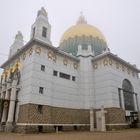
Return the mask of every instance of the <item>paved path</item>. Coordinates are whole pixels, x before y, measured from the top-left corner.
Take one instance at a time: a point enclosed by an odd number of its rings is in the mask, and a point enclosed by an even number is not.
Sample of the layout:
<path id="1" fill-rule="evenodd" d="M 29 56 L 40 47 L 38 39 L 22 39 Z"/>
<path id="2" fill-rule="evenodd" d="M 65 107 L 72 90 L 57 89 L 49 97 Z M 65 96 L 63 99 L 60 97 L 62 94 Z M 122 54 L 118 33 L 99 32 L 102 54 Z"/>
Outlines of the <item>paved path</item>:
<path id="1" fill-rule="evenodd" d="M 105 132 L 107 133 L 96 132 L 90 133 L 92 132 L 65 132 L 53 133 L 35 134 L 25 134 L 7 133 L 0 133 L 0 140 L 140 140 L 140 129 L 131 129 L 127 130 L 115 131 Z"/>

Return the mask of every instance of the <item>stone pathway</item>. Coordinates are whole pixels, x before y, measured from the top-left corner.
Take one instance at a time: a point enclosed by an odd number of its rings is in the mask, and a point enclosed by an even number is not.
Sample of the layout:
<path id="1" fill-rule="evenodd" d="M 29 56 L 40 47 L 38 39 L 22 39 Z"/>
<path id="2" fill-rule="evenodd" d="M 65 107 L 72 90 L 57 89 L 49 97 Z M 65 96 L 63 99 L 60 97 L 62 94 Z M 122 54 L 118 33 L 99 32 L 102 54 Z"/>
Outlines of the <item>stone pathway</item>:
<path id="1" fill-rule="evenodd" d="M 0 140 L 140 140 L 140 129 L 130 129 L 128 130 L 113 131 L 103 132 L 66 132 L 52 133 L 48 133 L 40 134 L 42 133 L 36 134 L 26 134 L 8 133 L 0 133 Z"/>

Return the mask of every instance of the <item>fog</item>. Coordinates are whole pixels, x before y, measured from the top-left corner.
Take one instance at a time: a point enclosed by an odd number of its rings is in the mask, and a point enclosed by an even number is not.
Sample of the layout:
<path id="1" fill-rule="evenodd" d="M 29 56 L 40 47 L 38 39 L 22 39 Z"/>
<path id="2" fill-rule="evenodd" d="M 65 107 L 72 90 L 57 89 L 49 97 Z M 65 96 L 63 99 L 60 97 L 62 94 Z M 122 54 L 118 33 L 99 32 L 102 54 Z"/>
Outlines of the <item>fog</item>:
<path id="1" fill-rule="evenodd" d="M 0 24 L 0 65 L 6 61 L 9 51 L 9 49 L 14 40 L 14 37 L 19 29 L 23 34 L 25 43 L 29 42 L 31 26 L 34 22 L 36 17 L 37 11 L 43 6 L 48 13 L 49 21 L 52 27 L 51 38 L 53 45 L 57 47 L 62 34 L 71 26 L 76 23 L 81 11 L 82 11 L 88 22 L 88 23 L 93 25 L 100 29 L 106 38 L 108 46 L 112 53 L 116 54 L 123 59 L 131 63 L 132 64 L 136 64 L 140 69 L 140 56 L 139 58 L 140 50 L 140 0 L 68 0 L 34 0 L 0 0 L 0 19 L 1 17 Z M 2 70 L 0 68 L 0 73 Z"/>

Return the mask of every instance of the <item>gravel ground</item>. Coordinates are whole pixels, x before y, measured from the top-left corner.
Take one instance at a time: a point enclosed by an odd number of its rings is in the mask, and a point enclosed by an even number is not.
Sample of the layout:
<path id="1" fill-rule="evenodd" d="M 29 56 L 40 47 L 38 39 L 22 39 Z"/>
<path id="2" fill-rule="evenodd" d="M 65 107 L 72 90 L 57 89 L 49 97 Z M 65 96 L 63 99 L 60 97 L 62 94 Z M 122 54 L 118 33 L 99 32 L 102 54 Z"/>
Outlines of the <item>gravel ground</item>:
<path id="1" fill-rule="evenodd" d="M 115 131 L 101 132 L 66 132 L 52 133 L 48 133 L 30 134 L 26 134 L 8 133 L 0 133 L 0 140 L 140 140 L 140 129 L 130 129 L 128 130 Z"/>

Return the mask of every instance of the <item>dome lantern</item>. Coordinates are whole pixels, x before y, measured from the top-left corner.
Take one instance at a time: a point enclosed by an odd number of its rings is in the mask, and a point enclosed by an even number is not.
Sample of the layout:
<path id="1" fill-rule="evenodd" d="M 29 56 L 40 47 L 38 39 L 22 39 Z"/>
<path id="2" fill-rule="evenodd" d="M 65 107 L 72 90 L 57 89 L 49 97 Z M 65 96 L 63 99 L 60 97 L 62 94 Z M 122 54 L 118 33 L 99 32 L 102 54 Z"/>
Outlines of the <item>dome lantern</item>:
<path id="1" fill-rule="evenodd" d="M 81 11 L 79 18 L 77 22 L 77 24 L 87 24 L 87 22 L 84 16 L 83 17 L 83 13 Z"/>

